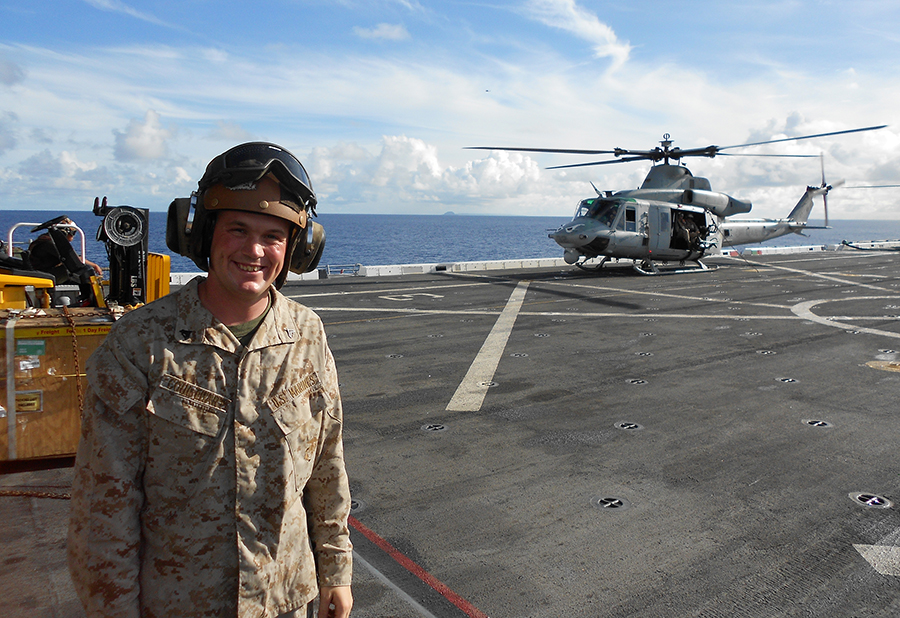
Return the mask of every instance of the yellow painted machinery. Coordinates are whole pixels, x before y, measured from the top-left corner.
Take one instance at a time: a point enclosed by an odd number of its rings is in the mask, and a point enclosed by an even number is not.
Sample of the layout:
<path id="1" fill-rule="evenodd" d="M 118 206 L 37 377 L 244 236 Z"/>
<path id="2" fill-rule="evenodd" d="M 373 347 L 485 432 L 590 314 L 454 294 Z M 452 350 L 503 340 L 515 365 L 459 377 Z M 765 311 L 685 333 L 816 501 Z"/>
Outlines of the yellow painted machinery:
<path id="1" fill-rule="evenodd" d="M 118 228 L 107 225 L 114 237 L 104 237 L 110 258 L 110 277 L 106 282 L 94 277 L 95 307 L 68 307 L 68 298 L 61 295 L 52 277 L 16 268 L 0 266 L 0 438 L 0 472 L 16 463 L 48 463 L 57 460 L 71 459 L 77 448 L 86 385 L 84 379 L 85 362 L 103 340 L 117 318 L 135 306 L 157 299 L 169 292 L 170 268 L 169 256 L 133 249 L 138 243 L 122 246 L 122 217 L 133 217 L 135 208 L 123 212 L 119 207 L 101 213 L 108 224 L 110 212 L 118 216 Z"/>

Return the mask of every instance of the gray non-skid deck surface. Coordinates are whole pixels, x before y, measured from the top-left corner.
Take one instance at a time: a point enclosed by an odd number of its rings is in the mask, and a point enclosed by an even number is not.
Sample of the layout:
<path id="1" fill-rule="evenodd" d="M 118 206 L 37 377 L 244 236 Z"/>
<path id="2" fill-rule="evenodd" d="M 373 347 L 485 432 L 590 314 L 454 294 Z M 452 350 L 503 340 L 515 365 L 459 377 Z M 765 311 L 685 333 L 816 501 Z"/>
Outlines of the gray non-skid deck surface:
<path id="1" fill-rule="evenodd" d="M 320 312 L 339 370 L 344 405 L 346 458 L 353 491 L 357 564 L 355 616 L 723 616 L 900 616 L 900 529 L 897 452 L 900 429 L 897 395 L 900 384 L 900 253 L 838 253 L 715 259 L 716 272 L 648 278 L 621 266 L 591 276 L 571 268 L 372 278 L 343 277 L 287 285 L 283 292 Z M 2 562 L 3 616 L 76 616 L 60 555 L 64 513 L 54 499 L 0 497 L 5 557 Z M 35 481 L 59 471 L 2 477 L 4 485 Z M 43 600 L 36 609 L 22 610 L 34 598 Z"/>

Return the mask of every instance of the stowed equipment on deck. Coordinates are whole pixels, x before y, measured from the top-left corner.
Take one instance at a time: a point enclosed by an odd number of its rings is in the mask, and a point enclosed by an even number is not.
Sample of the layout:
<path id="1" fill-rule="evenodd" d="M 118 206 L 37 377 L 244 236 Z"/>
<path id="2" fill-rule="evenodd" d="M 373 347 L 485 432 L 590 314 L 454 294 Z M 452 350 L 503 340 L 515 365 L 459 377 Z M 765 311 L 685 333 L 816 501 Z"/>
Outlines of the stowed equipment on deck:
<path id="1" fill-rule="evenodd" d="M 37 224 L 19 223 L 9 233 L 5 254 L 0 261 L 0 428 L 0 463 L 23 462 L 70 457 L 75 453 L 80 432 L 80 419 L 84 394 L 84 363 L 105 337 L 114 321 L 124 311 L 167 294 L 169 290 L 169 256 L 148 252 L 148 211 L 127 206 L 110 207 L 105 199 L 95 199 L 93 213 L 103 218 L 97 233 L 97 240 L 105 244 L 109 261 L 109 281 L 92 276 L 92 306 L 71 307 L 73 294 L 85 295 L 74 286 L 60 286 L 54 274 L 34 270 L 28 251 L 13 251 L 12 235 L 15 228 Z M 37 226 L 36 231 L 43 231 L 59 225 L 80 230 L 69 218 L 58 218 Z M 84 260 L 84 235 L 82 231 L 82 264 Z"/>

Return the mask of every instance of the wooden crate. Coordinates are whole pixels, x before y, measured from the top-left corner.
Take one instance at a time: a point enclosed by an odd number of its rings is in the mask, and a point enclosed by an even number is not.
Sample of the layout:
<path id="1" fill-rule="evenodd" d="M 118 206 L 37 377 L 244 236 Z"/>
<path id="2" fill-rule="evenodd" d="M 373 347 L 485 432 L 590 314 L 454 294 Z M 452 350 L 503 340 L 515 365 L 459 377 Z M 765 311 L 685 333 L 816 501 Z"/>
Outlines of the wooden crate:
<path id="1" fill-rule="evenodd" d="M 113 322 L 112 314 L 106 310 L 94 308 L 74 308 L 68 310 L 72 323 L 66 318 L 62 309 L 44 309 L 45 316 L 29 316 L 25 313 L 0 311 L 0 411 L 0 461 L 9 461 L 70 456 L 75 453 L 80 433 L 81 401 L 85 387 L 84 371 L 87 359 L 105 338 Z M 14 371 L 12 377 L 7 370 L 11 365 Z"/>

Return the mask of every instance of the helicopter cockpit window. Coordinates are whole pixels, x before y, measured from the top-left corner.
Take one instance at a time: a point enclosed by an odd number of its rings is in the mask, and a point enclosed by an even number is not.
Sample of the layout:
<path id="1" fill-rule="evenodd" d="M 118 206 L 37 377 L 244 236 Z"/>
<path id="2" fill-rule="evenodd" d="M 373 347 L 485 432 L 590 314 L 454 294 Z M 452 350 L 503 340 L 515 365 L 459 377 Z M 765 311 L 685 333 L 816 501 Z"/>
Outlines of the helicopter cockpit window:
<path id="1" fill-rule="evenodd" d="M 581 201 L 576 209 L 575 217 L 587 217 L 590 213 L 593 206 L 598 202 L 598 198 L 589 198 Z"/>
<path id="2" fill-rule="evenodd" d="M 611 227 L 614 225 L 619 209 L 620 204 L 616 201 L 598 200 L 592 209 L 589 215 L 601 223 Z"/>
<path id="3" fill-rule="evenodd" d="M 614 226 L 620 205 L 618 201 L 598 198 L 589 198 L 581 201 L 575 213 L 575 217 L 590 217 L 610 227 Z"/>

